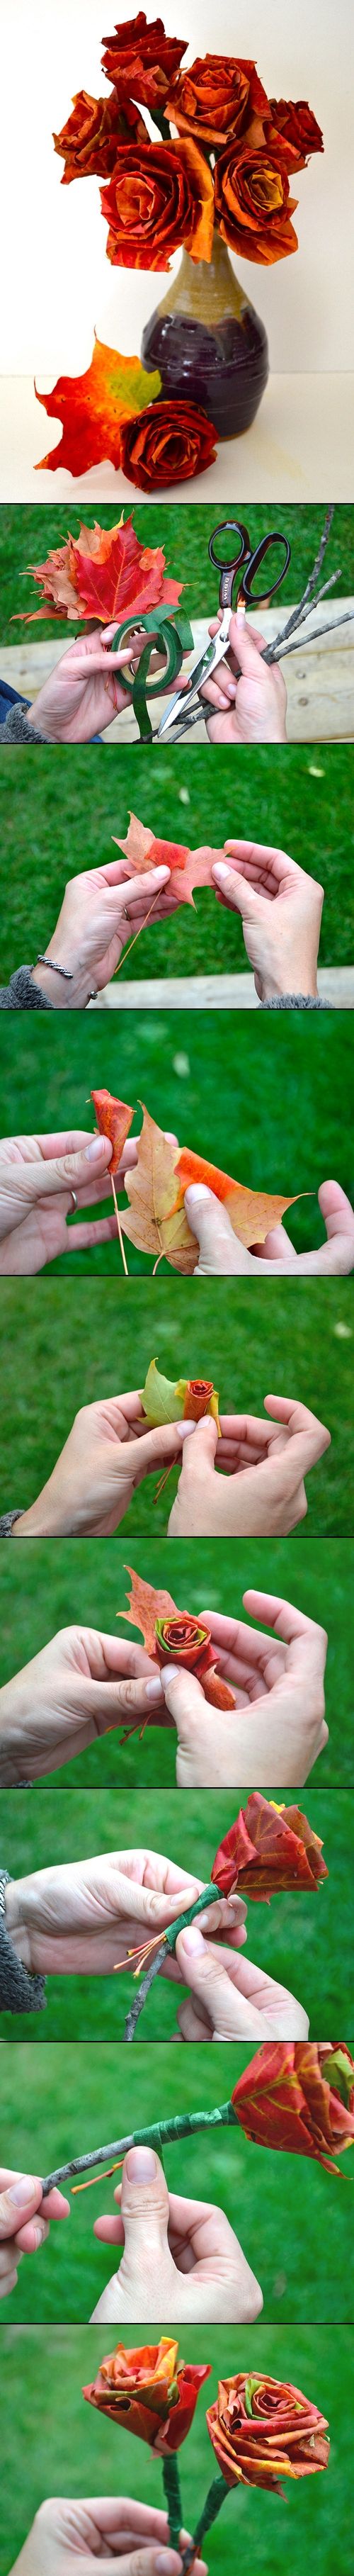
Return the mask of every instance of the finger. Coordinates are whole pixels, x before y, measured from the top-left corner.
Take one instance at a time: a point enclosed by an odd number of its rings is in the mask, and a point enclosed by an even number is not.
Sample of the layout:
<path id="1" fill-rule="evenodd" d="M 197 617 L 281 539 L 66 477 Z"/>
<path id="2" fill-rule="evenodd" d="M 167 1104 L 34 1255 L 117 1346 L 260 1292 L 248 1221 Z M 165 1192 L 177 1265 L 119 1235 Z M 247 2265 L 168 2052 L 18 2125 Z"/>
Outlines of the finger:
<path id="1" fill-rule="evenodd" d="M 39 2208 L 42 2200 L 42 2183 L 40 2178 L 19 2173 L 14 2174 L 0 2194 L 0 2241 L 14 2237 L 27 2220 L 31 2219 Z"/>
<path id="2" fill-rule="evenodd" d="M 161 1679 L 164 1697 L 170 1714 L 176 1726 L 179 1742 L 183 1749 L 189 1750 L 191 1741 L 199 1741 L 204 1734 L 206 1711 L 206 1703 L 203 1689 L 196 1676 L 172 1665 L 161 1669 Z"/>
<path id="3" fill-rule="evenodd" d="M 306 1406 L 297 1401 L 270 1394 L 264 1398 L 264 1410 L 270 1414 L 273 1421 L 286 1425 L 293 1444 L 293 1462 L 302 1476 L 306 1473 L 306 1467 L 316 1462 L 330 1444 L 331 1436 L 328 1430 Z"/>
<path id="4" fill-rule="evenodd" d="M 236 1999 L 233 1985 L 224 1962 L 225 1954 L 209 1947 L 197 1925 L 193 1924 L 177 1936 L 176 1953 L 181 1976 L 184 1983 L 190 1986 L 193 1995 L 207 2012 L 214 2036 L 225 2041 L 232 2040 L 236 2035 L 246 2034 L 246 2026 L 250 2024 L 250 2015 L 253 2010 L 252 2036 L 255 2026 L 259 2027 L 259 2015 L 255 2023 L 254 2008 L 237 1995 Z"/>
<path id="5" fill-rule="evenodd" d="M 130 911 L 137 905 L 145 906 L 147 910 L 153 896 L 156 892 L 168 883 L 171 872 L 168 866 L 163 865 L 125 879 L 115 888 L 117 915 L 126 909 Z"/>
<path id="6" fill-rule="evenodd" d="M 293 1667 L 297 1659 L 298 1649 L 305 1647 L 310 1659 L 317 1663 L 320 1669 L 324 1667 L 328 1640 L 325 1630 L 293 1604 L 281 1596 L 275 1596 L 250 1588 L 243 1595 L 244 1606 L 251 1616 L 263 1621 L 292 1650 L 290 1657 Z"/>
<path id="7" fill-rule="evenodd" d="M 257 892 L 234 867 L 229 868 L 226 860 L 218 860 L 213 864 L 211 872 L 213 880 L 222 894 L 226 902 L 242 916 L 247 913 L 248 918 L 259 918 L 260 897 Z"/>
<path id="8" fill-rule="evenodd" d="M 195 1435 L 197 1426 L 187 1421 L 177 1421 L 158 1426 L 143 1433 L 137 1441 L 131 1440 L 127 1449 L 127 1466 L 131 1475 L 140 1479 L 143 1474 L 166 1460 L 173 1459 L 180 1450 L 189 1447 L 189 1435 Z"/>
<path id="9" fill-rule="evenodd" d="M 216 1422 L 212 1416 L 205 1416 L 201 1421 L 193 1426 L 194 1433 L 193 1442 L 188 1442 L 183 1446 L 182 1475 L 184 1481 L 191 1482 L 192 1476 L 201 1474 L 209 1468 L 212 1470 L 218 1443 L 218 1430 Z M 189 1459 L 189 1469 L 187 1463 Z"/>
<path id="10" fill-rule="evenodd" d="M 167 2250 L 169 2211 L 169 2195 L 162 2163 L 151 2147 L 145 2146 L 131 2148 L 123 2162 L 120 2213 L 123 2224 L 126 2265 L 142 2275 L 146 2287 L 148 2272 L 156 2283 L 156 2268 Z"/>
<path id="11" fill-rule="evenodd" d="M 115 1213 L 110 1217 L 66 1225 L 65 1251 L 70 1253 L 81 1252 L 87 1249 L 92 1249 L 103 1243 L 116 1237 L 117 1230 Z"/>
<path id="12" fill-rule="evenodd" d="M 189 1186 L 185 1192 L 185 1206 L 191 1228 L 198 1241 L 202 1261 L 198 1266 L 199 1273 L 214 1275 L 249 1271 L 249 1256 L 244 1245 L 238 1241 L 232 1228 L 227 1211 L 208 1187 L 198 1182 Z"/>
<path id="13" fill-rule="evenodd" d="M 229 647 L 237 660 L 241 674 L 259 679 L 260 675 L 259 667 L 260 659 L 265 648 L 266 639 L 246 620 L 244 614 L 238 611 L 231 616 L 229 635 Z"/>
<path id="14" fill-rule="evenodd" d="M 5 1183 L 23 1200 L 31 1204 L 64 1190 L 81 1188 L 108 1169 L 113 1149 L 110 1139 L 91 1135 L 85 1148 L 79 1152 L 68 1152 L 51 1160 L 43 1160 L 34 1164 L 8 1165 L 1 1169 L 2 1187 Z"/>

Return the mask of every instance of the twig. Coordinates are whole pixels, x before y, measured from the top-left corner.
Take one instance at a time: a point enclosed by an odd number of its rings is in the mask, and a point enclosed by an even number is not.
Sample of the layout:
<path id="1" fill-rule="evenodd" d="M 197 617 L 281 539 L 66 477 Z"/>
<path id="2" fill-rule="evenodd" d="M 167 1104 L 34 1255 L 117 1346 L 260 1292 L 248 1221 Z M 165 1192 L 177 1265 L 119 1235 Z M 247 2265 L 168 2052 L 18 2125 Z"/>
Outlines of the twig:
<path id="1" fill-rule="evenodd" d="M 127 2017 L 124 2034 L 125 2041 L 130 2042 L 134 2040 L 137 2023 L 155 1978 L 164 1964 L 168 1952 L 174 1953 L 178 1933 L 193 1921 L 200 1912 L 204 1912 L 209 1905 L 216 1902 L 221 1891 L 210 1882 L 202 1891 L 199 1897 L 190 1908 L 177 1918 L 164 1934 L 148 1965 Z"/>
<path id="2" fill-rule="evenodd" d="M 42 2182 L 42 2196 L 46 2197 L 53 2187 L 79 2173 L 90 2171 L 95 2167 L 105 2165 L 107 2157 L 113 2160 L 111 2171 L 133 2144 L 156 2144 L 157 2149 L 180 2138 L 198 2133 L 206 2128 L 239 2124 L 237 2114 L 230 2099 L 212 2110 L 177 2114 L 164 2121 L 152 2123 L 104 2146 L 72 2159 L 45 2177 Z"/>
<path id="3" fill-rule="evenodd" d="M 353 621 L 354 616 L 354 610 L 345 613 L 339 619 L 317 629 L 309 636 L 304 639 L 304 649 L 327 634 L 336 634 L 338 630 L 344 623 Z M 302 640 L 301 634 L 295 642 L 283 645 L 280 638 L 280 647 L 276 652 L 275 647 L 268 647 L 262 657 L 264 661 L 273 662 L 279 662 L 290 653 L 301 649 Z M 278 644 L 279 639 L 275 639 Z"/>
<path id="4" fill-rule="evenodd" d="M 316 586 L 316 582 L 321 570 L 334 515 L 334 505 L 331 505 L 327 512 L 319 548 L 312 571 L 310 575 L 298 607 L 292 612 L 283 631 L 285 637 L 289 635 L 298 622 L 300 612 L 304 610 L 307 600 L 311 598 Z"/>

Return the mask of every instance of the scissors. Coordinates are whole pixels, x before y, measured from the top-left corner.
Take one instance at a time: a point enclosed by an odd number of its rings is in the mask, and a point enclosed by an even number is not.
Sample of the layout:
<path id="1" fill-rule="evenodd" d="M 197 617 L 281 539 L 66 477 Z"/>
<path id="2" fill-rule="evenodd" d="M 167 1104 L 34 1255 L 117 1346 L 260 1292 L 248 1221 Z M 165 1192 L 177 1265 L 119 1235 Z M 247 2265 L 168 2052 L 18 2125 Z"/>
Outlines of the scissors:
<path id="1" fill-rule="evenodd" d="M 199 694 L 206 679 L 211 677 L 228 652 L 231 616 L 239 605 L 260 605 L 270 598 L 282 583 L 290 562 L 291 548 L 287 538 L 280 532 L 271 529 L 253 551 L 247 528 L 240 521 L 227 520 L 216 525 L 209 542 L 208 551 L 210 561 L 220 570 L 219 605 L 222 611 L 222 621 L 215 636 L 200 655 L 183 687 L 174 696 L 160 722 L 157 739 L 163 739 L 171 730 L 175 742 L 202 717 L 207 721 L 208 701 L 199 703 Z M 253 592 L 253 585 L 270 548 L 275 546 L 281 549 L 280 569 L 274 580 L 261 591 Z M 227 559 L 216 552 L 215 540 L 225 533 L 240 541 L 237 548 Z"/>

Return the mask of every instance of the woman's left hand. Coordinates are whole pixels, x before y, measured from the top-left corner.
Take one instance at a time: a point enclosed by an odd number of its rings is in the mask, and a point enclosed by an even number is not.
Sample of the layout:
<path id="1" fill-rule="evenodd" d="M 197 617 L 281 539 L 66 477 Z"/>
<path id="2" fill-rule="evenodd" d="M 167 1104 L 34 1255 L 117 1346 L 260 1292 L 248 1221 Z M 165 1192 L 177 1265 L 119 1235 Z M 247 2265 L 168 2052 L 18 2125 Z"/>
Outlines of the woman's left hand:
<path id="1" fill-rule="evenodd" d="M 106 1854 L 86 1861 L 39 1870 L 8 1884 L 5 1894 L 5 1914 L 7 1927 L 18 1956 L 29 1970 L 45 1974 L 74 1974 L 109 1975 L 117 1965 L 129 1965 L 131 1950 L 159 1935 L 200 1896 L 203 1882 L 158 1853 L 140 1848 Z M 235 1943 L 244 1938 L 243 1928 L 246 1912 L 245 1903 L 236 1897 L 229 1903 L 217 1899 L 207 1920 L 214 1937 L 221 1928 L 235 1926 Z M 174 1958 L 166 1957 L 166 1972 L 178 1978 L 179 1972 Z"/>
<path id="2" fill-rule="evenodd" d="M 26 2175 L 16 2169 L 0 2168 L 0 2299 L 8 2296 L 17 2285 L 19 2262 L 23 2253 L 35 2254 L 45 2242 L 49 2234 L 49 2224 L 67 2218 L 70 2213 L 70 2204 L 58 2189 L 54 2187 L 43 2203 L 42 2182 L 38 2177 Z"/>

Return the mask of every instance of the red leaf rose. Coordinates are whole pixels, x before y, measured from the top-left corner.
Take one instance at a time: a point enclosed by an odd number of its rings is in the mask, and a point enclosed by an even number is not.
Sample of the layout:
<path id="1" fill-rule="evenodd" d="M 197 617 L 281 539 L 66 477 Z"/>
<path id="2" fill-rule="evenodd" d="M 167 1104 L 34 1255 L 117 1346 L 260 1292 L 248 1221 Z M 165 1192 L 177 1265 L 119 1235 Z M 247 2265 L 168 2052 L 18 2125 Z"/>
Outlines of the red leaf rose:
<path id="1" fill-rule="evenodd" d="M 147 141 L 146 145 L 118 143 L 113 174 L 107 189 L 101 191 L 102 212 L 108 223 L 107 255 L 113 265 L 148 270 L 169 270 L 170 253 L 184 243 L 194 261 L 211 260 L 214 217 L 214 199 L 213 180 L 209 166 L 195 143 L 187 138 L 171 142 Z"/>
<path id="2" fill-rule="evenodd" d="M 103 2360 L 95 2381 L 84 2388 L 84 2397 L 102 2412 L 146 2442 L 158 2454 L 177 2451 L 188 2434 L 193 2417 L 200 2387 L 210 2373 L 211 2365 L 188 2365 L 178 2361 L 178 2342 L 162 2337 L 157 2345 L 127 2350 L 119 2343 L 111 2355 Z"/>
<path id="3" fill-rule="evenodd" d="M 195 135 L 213 143 L 224 142 L 227 136 L 238 136 L 248 130 L 254 118 L 263 119 L 267 113 L 269 102 L 252 60 L 240 59 L 207 53 L 185 69 L 176 79 L 167 99 L 167 113 L 179 131 Z"/>
<path id="4" fill-rule="evenodd" d="M 305 100 L 291 101 L 271 99 L 269 103 L 271 114 L 270 138 L 273 146 L 277 136 L 281 142 L 283 156 L 288 162 L 289 169 L 300 169 L 304 168 L 310 155 L 323 151 L 323 136 L 314 114 Z"/>
<path id="5" fill-rule="evenodd" d="M 306 2042 L 267 2043 L 260 2048 L 237 2082 L 231 2097 L 241 2127 L 252 2141 L 276 2150 L 309 2157 L 318 2161 L 330 2172 L 339 2173 L 339 2166 L 333 2163 L 333 2152 L 343 2153 L 354 2141 L 354 2061 L 346 2047 L 340 2044 L 336 2047 Z"/>
<path id="6" fill-rule="evenodd" d="M 226 2483 L 230 2487 L 240 2484 L 282 2493 L 280 2477 L 285 2475 L 295 2479 L 325 2468 L 328 2464 L 329 2446 L 327 2423 L 317 2408 L 293 2385 L 281 2382 L 269 2376 L 255 2372 L 247 2376 L 239 2373 L 219 2383 L 218 2398 L 207 2411 L 206 2420 L 214 2452 Z"/>
<path id="7" fill-rule="evenodd" d="M 313 1890 L 328 1873 L 322 1857 L 322 1843 L 298 1807 L 278 1807 L 264 1798 L 261 1792 L 253 1792 L 219 1847 L 210 1877 L 226 1897 L 238 1888 L 256 1901 L 269 1901 L 272 1893 L 299 1888 Z"/>
<path id="8" fill-rule="evenodd" d="M 124 110 L 119 107 L 116 92 L 98 100 L 82 90 L 73 98 L 73 111 L 60 132 L 53 137 L 56 152 L 64 158 L 65 165 L 61 184 L 68 184 L 78 177 L 93 174 L 104 178 L 109 176 L 114 167 L 118 142 L 123 136 L 131 140 L 133 136 L 143 142 L 148 139 L 146 126 L 135 105 L 127 100 Z"/>
<path id="9" fill-rule="evenodd" d="M 168 88 L 177 71 L 188 41 L 166 37 L 162 20 L 158 18 L 148 25 L 144 11 L 140 11 L 136 17 L 118 24 L 114 34 L 104 39 L 105 50 L 102 57 L 102 67 L 114 82 L 118 98 L 125 97 L 126 93 L 140 101 L 153 111 L 154 107 L 164 107 Z"/>
<path id="10" fill-rule="evenodd" d="M 127 423 L 121 434 L 121 463 L 123 471 L 134 485 L 147 493 L 165 488 L 196 476 L 209 468 L 216 458 L 216 432 L 205 414 L 187 401 L 170 400 L 153 402 L 136 421 Z"/>
<path id="11" fill-rule="evenodd" d="M 215 168 L 215 208 L 222 236 L 236 252 L 260 264 L 271 264 L 297 250 L 297 237 L 290 220 L 297 201 L 290 197 L 288 179 L 283 157 L 276 158 L 266 146 L 259 148 L 251 144 L 240 145 L 229 143 L 220 155 Z"/>
<path id="12" fill-rule="evenodd" d="M 173 1614 L 157 1618 L 155 1626 L 155 1655 L 160 1668 L 170 1661 L 179 1663 L 189 1672 L 195 1672 L 203 1686 L 207 1702 L 218 1708 L 235 1708 L 234 1696 L 217 1672 L 215 1664 L 215 1650 L 211 1642 L 210 1631 L 190 1614 L 177 1611 Z"/>

